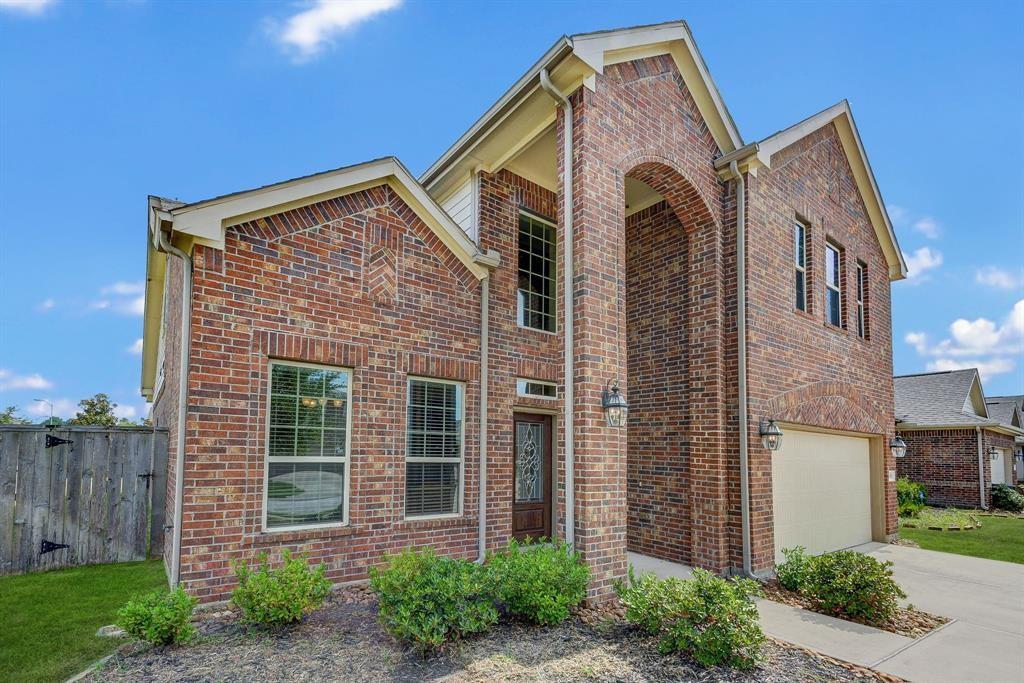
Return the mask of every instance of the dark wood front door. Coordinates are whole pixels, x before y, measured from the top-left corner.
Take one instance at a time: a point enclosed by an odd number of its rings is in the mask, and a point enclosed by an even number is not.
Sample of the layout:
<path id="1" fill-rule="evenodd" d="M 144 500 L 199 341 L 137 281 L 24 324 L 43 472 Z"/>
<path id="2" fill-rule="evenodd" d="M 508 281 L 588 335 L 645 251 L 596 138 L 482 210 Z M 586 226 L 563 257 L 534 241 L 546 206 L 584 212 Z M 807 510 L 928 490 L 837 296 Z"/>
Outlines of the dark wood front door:
<path id="1" fill-rule="evenodd" d="M 522 539 L 528 537 L 551 537 L 552 500 L 551 417 L 543 415 L 516 414 L 514 421 L 514 453 L 512 531 L 514 537 Z"/>

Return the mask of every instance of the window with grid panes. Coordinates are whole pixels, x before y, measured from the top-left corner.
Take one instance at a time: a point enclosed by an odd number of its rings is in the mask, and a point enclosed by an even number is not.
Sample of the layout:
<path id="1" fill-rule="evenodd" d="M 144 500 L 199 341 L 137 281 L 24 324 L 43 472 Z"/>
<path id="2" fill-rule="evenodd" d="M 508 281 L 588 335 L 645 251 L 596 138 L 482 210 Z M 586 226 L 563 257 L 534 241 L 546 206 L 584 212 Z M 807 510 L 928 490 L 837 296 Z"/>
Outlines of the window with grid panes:
<path id="1" fill-rule="evenodd" d="M 807 311 L 806 280 L 806 226 L 800 222 L 796 222 L 794 226 L 794 247 L 796 308 L 801 311 Z"/>
<path id="2" fill-rule="evenodd" d="M 407 418 L 406 517 L 427 517 L 459 514 L 461 510 L 461 485 L 463 465 L 463 386 L 458 383 L 439 380 L 413 378 L 409 380 Z"/>
<path id="3" fill-rule="evenodd" d="M 350 372 L 341 369 L 273 361 L 271 365 L 270 400 L 268 419 L 265 525 L 268 530 L 347 523 L 348 452 Z"/>
<path id="4" fill-rule="evenodd" d="M 517 313 L 519 326 L 551 332 L 555 331 L 555 227 L 526 213 L 520 213 L 518 240 L 518 290 Z"/>
<path id="5" fill-rule="evenodd" d="M 826 266 L 825 270 L 826 282 L 826 313 L 828 321 L 834 326 L 842 327 L 841 282 L 841 265 L 839 248 L 829 243 L 825 250 Z"/>

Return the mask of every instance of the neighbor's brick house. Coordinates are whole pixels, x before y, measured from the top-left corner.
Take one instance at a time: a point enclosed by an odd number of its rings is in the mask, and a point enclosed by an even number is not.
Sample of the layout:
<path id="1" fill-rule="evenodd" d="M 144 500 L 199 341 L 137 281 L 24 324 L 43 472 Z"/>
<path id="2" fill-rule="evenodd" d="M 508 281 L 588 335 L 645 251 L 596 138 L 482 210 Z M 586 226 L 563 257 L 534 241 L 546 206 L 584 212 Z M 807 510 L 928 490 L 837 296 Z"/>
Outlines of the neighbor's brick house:
<path id="1" fill-rule="evenodd" d="M 590 597 L 600 600 L 627 571 L 627 550 L 725 572 L 744 567 L 739 362 L 746 358 L 745 404 L 749 491 L 749 565 L 769 569 L 782 546 L 800 543 L 818 552 L 885 537 L 895 531 L 890 283 L 906 271 L 847 103 L 838 104 L 759 143 L 743 143 L 684 23 L 675 23 L 563 38 L 417 181 L 392 157 L 188 205 L 151 197 L 143 392 L 154 400 L 153 418 L 172 433 L 168 503 L 174 541 L 165 544 L 172 576 L 205 600 L 225 598 L 233 584 L 231 562 L 284 548 L 305 552 L 337 582 L 359 580 L 389 552 L 430 544 L 446 554 L 472 559 L 516 535 L 551 535 L 572 540 L 593 570 Z M 745 217 L 746 343 L 740 347 L 737 240 L 740 199 Z M 626 428 L 609 427 L 601 400 L 615 379 L 631 406 Z M 565 299 L 566 170 L 572 179 L 572 302 Z M 773 454 L 761 445 L 758 423 L 769 418 L 784 429 L 783 448 Z M 572 169 L 564 168 L 565 137 L 569 136 Z M 187 390 L 180 392 L 182 361 L 187 362 Z M 569 122 L 559 92 L 572 104 Z"/>
<path id="2" fill-rule="evenodd" d="M 1024 436 L 1019 408 L 1014 400 L 986 400 L 978 371 L 971 369 L 895 377 L 895 401 L 898 432 L 907 444 L 905 457 L 897 461 L 899 475 L 925 485 L 928 504 L 944 506 L 987 507 L 991 504 L 991 487 L 993 483 L 1017 484 L 1018 476 L 1015 464 L 1018 448 L 1014 441 Z"/>

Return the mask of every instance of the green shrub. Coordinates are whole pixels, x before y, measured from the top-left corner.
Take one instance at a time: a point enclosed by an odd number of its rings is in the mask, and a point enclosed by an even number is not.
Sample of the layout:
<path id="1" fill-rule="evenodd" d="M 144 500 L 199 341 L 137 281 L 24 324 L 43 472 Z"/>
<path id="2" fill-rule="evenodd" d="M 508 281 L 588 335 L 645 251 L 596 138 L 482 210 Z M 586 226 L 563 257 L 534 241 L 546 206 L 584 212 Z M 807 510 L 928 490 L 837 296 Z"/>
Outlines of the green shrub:
<path id="1" fill-rule="evenodd" d="M 824 613 L 861 620 L 875 624 L 889 623 L 897 613 L 899 599 L 907 597 L 892 577 L 892 562 L 882 562 L 870 556 L 851 551 L 838 551 L 810 558 L 800 592 L 815 603 L 816 607 Z"/>
<path id="2" fill-rule="evenodd" d="M 992 503 L 993 507 L 1003 510 L 1014 512 L 1024 511 L 1024 495 L 1010 486 L 1005 484 L 996 484 L 992 486 Z"/>
<path id="3" fill-rule="evenodd" d="M 926 489 L 924 485 L 919 483 L 913 482 L 906 477 L 902 477 L 897 480 L 897 491 L 898 515 L 904 517 L 915 517 L 925 507 Z"/>
<path id="4" fill-rule="evenodd" d="M 245 561 L 235 564 L 235 571 L 239 584 L 232 594 L 231 602 L 242 610 L 244 622 L 276 626 L 298 622 L 307 614 L 320 606 L 330 593 L 331 585 L 325 576 L 323 564 L 312 570 L 305 558 L 291 555 L 288 550 L 282 551 L 283 565 L 276 569 L 270 569 L 266 555 L 260 555 L 257 569 L 251 569 Z"/>
<path id="5" fill-rule="evenodd" d="M 469 561 L 437 557 L 430 548 L 419 551 L 407 550 L 391 558 L 385 569 L 371 568 L 370 587 L 377 594 L 380 620 L 387 631 L 397 638 L 411 642 L 422 652 L 439 647 L 449 640 L 485 630 L 497 622 L 498 615 L 489 586 L 485 568 Z"/>
<path id="6" fill-rule="evenodd" d="M 629 587 L 619 587 L 619 596 L 626 608 L 626 619 L 652 634 L 660 636 L 659 647 L 662 653 L 685 651 L 704 666 L 723 665 L 744 669 L 753 667 L 760 659 L 764 635 L 758 623 L 758 612 L 753 600 L 761 593 L 758 584 L 750 579 L 726 580 L 700 569 L 695 569 L 690 580 L 672 578 L 660 580 L 652 575 L 644 575 L 636 580 L 631 571 Z"/>
<path id="7" fill-rule="evenodd" d="M 504 551 L 491 555 L 487 564 L 488 574 L 497 598 L 506 605 L 509 612 L 539 624 L 554 625 L 568 618 L 570 609 L 581 603 L 584 598 L 590 574 L 580 555 L 561 542 L 549 544 L 533 544 L 529 538 L 524 544 L 512 539 Z"/>
<path id="8" fill-rule="evenodd" d="M 195 630 L 190 621 L 197 600 L 187 594 L 180 586 L 173 591 L 155 591 L 129 601 L 117 613 L 117 625 L 132 637 L 154 645 L 167 645 L 172 643 L 189 641 L 194 635 Z"/>
<path id="9" fill-rule="evenodd" d="M 806 550 L 802 545 L 791 548 L 781 550 L 785 560 L 776 566 L 776 573 L 779 583 L 789 591 L 798 591 L 803 584 L 809 563 L 813 559 L 806 555 Z"/>

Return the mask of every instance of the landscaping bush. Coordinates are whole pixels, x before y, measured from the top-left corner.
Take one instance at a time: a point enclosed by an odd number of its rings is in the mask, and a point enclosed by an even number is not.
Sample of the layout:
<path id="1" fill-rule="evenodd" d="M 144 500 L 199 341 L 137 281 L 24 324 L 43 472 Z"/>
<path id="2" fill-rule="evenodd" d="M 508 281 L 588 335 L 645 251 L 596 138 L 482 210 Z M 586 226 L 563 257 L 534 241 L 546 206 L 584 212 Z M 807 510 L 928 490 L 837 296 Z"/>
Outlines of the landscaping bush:
<path id="1" fill-rule="evenodd" d="M 800 592 L 815 603 L 822 612 L 876 624 L 889 623 L 897 613 L 899 599 L 907 597 L 892 577 L 892 562 L 882 562 L 870 556 L 851 551 L 838 551 L 810 558 L 806 570 Z"/>
<path id="2" fill-rule="evenodd" d="M 291 555 L 288 550 L 282 551 L 283 565 L 276 569 L 270 569 L 266 555 L 261 555 L 256 570 L 251 569 L 245 561 L 235 564 L 235 572 L 240 585 L 232 592 L 231 602 L 242 610 L 243 620 L 252 623 L 276 626 L 298 622 L 308 613 L 319 607 L 330 593 L 331 585 L 325 576 L 323 564 L 311 569 L 306 558 Z"/>
<path id="3" fill-rule="evenodd" d="M 180 586 L 171 592 L 163 591 L 155 591 L 129 601 L 118 611 L 116 623 L 130 636 L 154 645 L 166 645 L 190 640 L 195 635 L 195 630 L 190 621 L 197 600 L 187 594 Z"/>
<path id="4" fill-rule="evenodd" d="M 759 661 L 765 637 L 758 623 L 758 612 L 753 600 L 761 593 L 758 584 L 750 579 L 726 580 L 700 569 L 695 569 L 690 580 L 672 578 L 660 580 L 652 575 L 643 575 L 637 581 L 630 570 L 630 586 L 619 588 L 619 596 L 626 608 L 626 619 L 660 638 L 659 648 L 663 654 L 684 650 L 704 666 L 724 665 L 744 669 L 752 668 Z"/>
<path id="5" fill-rule="evenodd" d="M 789 591 L 798 591 L 803 584 L 809 564 L 813 558 L 807 556 L 803 545 L 781 550 L 785 560 L 776 566 L 776 573 L 779 583 Z"/>
<path id="6" fill-rule="evenodd" d="M 370 587 L 377 594 L 380 620 L 387 631 L 397 638 L 412 642 L 422 652 L 439 647 L 449 640 L 485 630 L 497 622 L 498 616 L 489 587 L 485 568 L 469 561 L 437 557 L 430 548 L 419 551 L 407 550 L 390 558 L 389 564 L 385 569 L 371 568 Z"/>
<path id="7" fill-rule="evenodd" d="M 912 517 L 917 515 L 925 506 L 926 490 L 924 485 L 919 483 L 913 482 L 904 476 L 896 480 L 897 486 L 898 515 L 904 517 L 908 516 Z"/>
<path id="8" fill-rule="evenodd" d="M 996 484 L 992 486 L 992 506 L 1005 511 L 1018 512 L 1024 511 L 1024 495 L 1010 486 L 1005 484 Z"/>
<path id="9" fill-rule="evenodd" d="M 554 625 L 568 618 L 570 609 L 581 603 L 584 598 L 590 574 L 580 555 L 561 542 L 549 544 L 535 544 L 529 539 L 521 544 L 512 538 L 505 550 L 490 556 L 487 563 L 488 574 L 497 598 L 506 605 L 509 612 L 543 625 Z"/>

